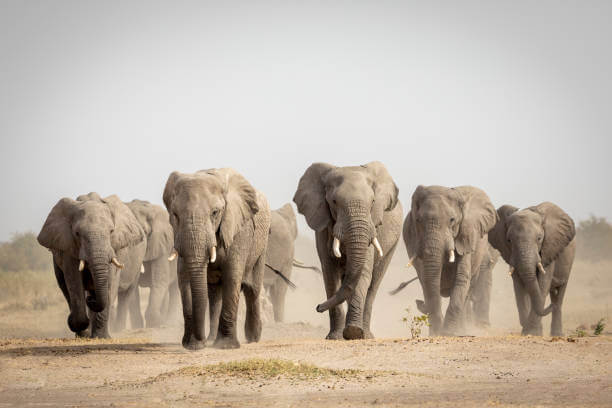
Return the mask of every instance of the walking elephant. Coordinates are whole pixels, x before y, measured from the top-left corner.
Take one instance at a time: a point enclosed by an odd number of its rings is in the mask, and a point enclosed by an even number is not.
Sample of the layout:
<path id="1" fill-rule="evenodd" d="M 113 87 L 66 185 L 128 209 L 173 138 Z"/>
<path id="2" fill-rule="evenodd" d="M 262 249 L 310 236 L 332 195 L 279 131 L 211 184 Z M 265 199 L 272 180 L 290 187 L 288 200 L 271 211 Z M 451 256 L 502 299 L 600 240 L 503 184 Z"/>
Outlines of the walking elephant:
<path id="1" fill-rule="evenodd" d="M 47 218 L 38 236 L 38 243 L 52 251 L 55 276 L 69 306 L 70 312 L 67 322 L 70 330 L 80 335 L 84 335 L 90 324 L 90 319 L 86 310 L 86 304 L 91 312 L 91 337 L 109 337 L 108 322 L 110 305 L 119 297 L 118 302 L 126 306 L 118 309 L 118 315 L 127 313 L 127 306 L 132 313 L 134 326 L 142 325 L 139 306 L 134 300 L 137 296 L 130 296 L 138 291 L 138 279 L 146 249 L 143 231 L 130 209 L 114 195 L 102 199 L 96 192 L 78 197 L 76 201 L 69 198 L 62 198 L 53 208 Z M 132 299 L 131 303 L 127 305 L 127 299 Z"/>
<path id="2" fill-rule="evenodd" d="M 252 187 L 246 179 L 232 168 L 203 170 L 192 174 L 174 172 L 169 176 L 163 195 L 163 200 L 169 213 L 174 233 L 174 252 L 171 258 L 178 256 L 178 275 L 185 325 L 182 343 L 185 348 L 196 350 L 205 347 L 206 338 L 204 333 L 205 315 L 208 301 L 210 305 L 210 330 L 209 337 L 217 348 L 239 348 L 236 326 L 240 289 L 244 291 L 246 302 L 245 332 L 247 341 L 258 342 L 261 335 L 260 293 L 262 289 L 265 263 L 265 254 L 270 226 L 270 210 L 266 198 Z"/>
<path id="3" fill-rule="evenodd" d="M 134 200 L 126 204 L 134 214 L 142 227 L 146 237 L 147 247 L 143 263 L 144 271 L 140 276 L 139 283 L 140 287 L 146 287 L 150 288 L 148 304 L 145 314 L 146 327 L 158 327 L 172 317 L 179 308 L 179 296 L 176 260 L 167 260 L 173 249 L 174 239 L 172 227 L 169 220 L 169 214 L 164 208 L 141 200 Z"/>
<path id="4" fill-rule="evenodd" d="M 309 226 L 315 231 L 317 251 L 320 259 L 328 300 L 316 307 L 317 312 L 329 311 L 330 329 L 326 339 L 351 339 L 374 338 L 370 328 L 373 303 L 378 289 L 398 242 L 401 230 L 402 208 L 398 200 L 398 189 L 384 165 L 379 162 L 372 162 L 365 165 L 350 167 L 338 167 L 323 163 L 313 163 L 301 178 L 293 200 L 297 204 L 298 212 L 304 215 Z M 341 305 L 346 300 L 348 304 L 348 310 L 345 316 Z"/>
<path id="5" fill-rule="evenodd" d="M 415 268 L 423 290 L 425 301 L 417 300 L 417 307 L 423 313 L 429 314 L 429 335 L 455 335 L 464 329 L 466 314 L 465 308 L 478 280 L 482 262 L 488 251 L 487 232 L 493 228 L 497 219 L 497 214 L 486 193 L 476 187 L 466 186 L 451 188 L 436 186 L 420 186 L 413 192 L 411 209 L 404 222 L 403 235 L 408 254 Z M 451 298 L 443 321 L 441 307 L 441 296 Z"/>
<path id="6" fill-rule="evenodd" d="M 563 336 L 562 321 L 562 306 L 575 254 L 575 222 L 558 206 L 547 201 L 538 205 L 521 210 L 508 204 L 498 208 L 499 221 L 489 235 L 489 240 L 509 265 L 523 334 L 542 335 L 541 317 L 548 314 L 552 309 L 551 336 Z M 550 292 L 551 305 L 544 309 L 545 299 Z"/>
<path id="7" fill-rule="evenodd" d="M 288 287 L 292 284 L 289 280 L 291 277 L 293 267 L 311 269 L 320 272 L 317 267 L 304 265 L 294 259 L 294 244 L 298 234 L 296 219 L 294 211 L 290 204 L 285 204 L 284 206 L 271 212 L 271 223 L 266 254 L 266 266 L 264 276 L 264 288 L 270 295 L 271 302 L 273 306 L 274 318 L 276 322 L 284 321 L 285 299 Z"/>
<path id="8" fill-rule="evenodd" d="M 490 326 L 490 320 L 489 315 L 492 284 L 492 272 L 499 258 L 499 252 L 490 245 L 480 265 L 478 278 L 474 283 L 474 287 L 468 300 L 468 312 L 470 321 L 478 326 L 485 327 Z M 410 283 L 418 279 L 418 276 L 407 281 L 403 282 L 395 289 L 389 292 L 391 295 L 395 295 L 405 288 Z"/>

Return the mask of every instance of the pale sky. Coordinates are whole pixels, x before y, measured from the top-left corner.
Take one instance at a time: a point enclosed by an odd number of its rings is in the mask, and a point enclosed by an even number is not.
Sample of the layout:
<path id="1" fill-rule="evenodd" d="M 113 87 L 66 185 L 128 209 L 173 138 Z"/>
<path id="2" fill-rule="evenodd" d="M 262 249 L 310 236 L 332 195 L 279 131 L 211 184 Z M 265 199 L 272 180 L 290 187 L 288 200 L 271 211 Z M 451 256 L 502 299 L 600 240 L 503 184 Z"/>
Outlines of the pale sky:
<path id="1" fill-rule="evenodd" d="M 92 191 L 161 203 L 162 189 L 171 170 L 190 172 L 203 168 L 234 167 L 266 195 L 274 209 L 291 200 L 300 177 L 311 162 L 324 161 L 341 166 L 377 160 L 384 162 L 397 183 L 406 213 L 412 193 L 418 184 L 474 185 L 486 190 L 496 207 L 507 203 L 523 207 L 547 200 L 557 203 L 578 221 L 594 214 L 612 219 L 609 154 L 612 146 L 612 1 L 427 1 L 184 2 L 180 1 L 0 1 L 0 242 L 16 231 L 39 231 L 51 207 L 63 196 L 73 197 Z M 308 232 L 302 218 L 300 232 Z"/>

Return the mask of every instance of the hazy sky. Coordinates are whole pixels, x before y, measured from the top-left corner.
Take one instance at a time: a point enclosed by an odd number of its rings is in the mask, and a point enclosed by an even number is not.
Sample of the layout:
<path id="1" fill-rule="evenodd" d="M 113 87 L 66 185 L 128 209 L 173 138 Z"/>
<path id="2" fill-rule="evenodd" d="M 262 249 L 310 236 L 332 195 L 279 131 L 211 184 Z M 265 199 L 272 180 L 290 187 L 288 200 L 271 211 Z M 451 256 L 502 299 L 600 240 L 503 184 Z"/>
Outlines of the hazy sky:
<path id="1" fill-rule="evenodd" d="M 126 201 L 136 197 L 159 203 L 168 173 L 227 166 L 236 168 L 267 195 L 274 209 L 291 200 L 300 176 L 312 161 L 326 161 L 338 165 L 361 164 L 375 159 L 384 162 L 397 182 L 405 209 L 409 206 L 411 194 L 418 184 L 475 185 L 485 189 L 496 206 L 509 203 L 522 207 L 548 200 L 556 202 L 578 220 L 592 213 L 612 219 L 610 154 L 612 145 L 612 1 L 579 1 L 433 2 L 413 1 L 193 2 L 167 1 L 0 1 L 0 241 L 16 231 L 31 230 L 37 233 L 52 206 L 62 197 L 96 191 L 104 195 L 116 194 Z"/>

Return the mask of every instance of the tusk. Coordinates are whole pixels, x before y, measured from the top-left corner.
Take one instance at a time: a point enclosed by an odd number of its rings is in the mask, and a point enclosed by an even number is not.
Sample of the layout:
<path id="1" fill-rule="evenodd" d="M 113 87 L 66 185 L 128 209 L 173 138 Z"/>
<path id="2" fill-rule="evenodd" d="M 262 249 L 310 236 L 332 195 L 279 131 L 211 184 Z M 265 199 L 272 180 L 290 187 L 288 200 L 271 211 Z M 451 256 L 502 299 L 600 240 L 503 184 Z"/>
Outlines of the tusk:
<path id="1" fill-rule="evenodd" d="M 120 269 L 124 268 L 125 265 L 119 262 L 116 258 L 117 257 L 113 257 L 111 260 L 111 263 L 116 266 L 116 267 Z"/>
<path id="2" fill-rule="evenodd" d="M 413 264 L 414 260 L 418 257 L 416 256 L 417 255 L 413 256 L 405 266 L 406 268 L 410 268 Z"/>
<path id="3" fill-rule="evenodd" d="M 542 275 L 546 275 L 546 272 L 542 264 L 541 263 L 540 261 L 537 266 L 539 270 L 542 274 Z"/>
<path id="4" fill-rule="evenodd" d="M 449 263 L 454 263 L 455 261 L 455 252 L 454 250 L 450 250 L 449 253 L 449 260 L 448 258 Z"/>
<path id="5" fill-rule="evenodd" d="M 303 262 L 296 259 L 293 260 L 293 261 L 296 265 L 303 266 L 304 264 Z"/>
<path id="6" fill-rule="evenodd" d="M 141 264 L 140 271 L 141 273 L 145 273 L 145 269 L 144 264 Z"/>
<path id="7" fill-rule="evenodd" d="M 210 262 L 213 263 L 216 261 L 216 246 L 213 246 L 210 251 Z"/>
<path id="8" fill-rule="evenodd" d="M 340 242 L 338 238 L 334 237 L 333 246 L 332 245 L 334 255 L 338 258 L 339 258 L 343 255 L 341 255 L 340 246 Z"/>
<path id="9" fill-rule="evenodd" d="M 171 254 L 168 258 L 168 261 L 172 262 L 173 261 L 178 257 L 178 253 L 176 249 L 173 249 Z"/>
<path id="10" fill-rule="evenodd" d="M 81 259 L 79 263 L 79 269 L 78 267 L 79 272 L 82 272 L 84 270 L 85 264 L 84 260 Z"/>
<path id="11" fill-rule="evenodd" d="M 378 237 L 374 237 L 374 238 L 372 242 L 374 246 L 378 252 L 379 256 L 382 257 L 383 257 L 383 251 L 377 238 Z"/>
<path id="12" fill-rule="evenodd" d="M 509 269 L 508 273 L 510 277 L 511 276 L 512 276 L 514 271 L 514 267 L 510 266 Z"/>

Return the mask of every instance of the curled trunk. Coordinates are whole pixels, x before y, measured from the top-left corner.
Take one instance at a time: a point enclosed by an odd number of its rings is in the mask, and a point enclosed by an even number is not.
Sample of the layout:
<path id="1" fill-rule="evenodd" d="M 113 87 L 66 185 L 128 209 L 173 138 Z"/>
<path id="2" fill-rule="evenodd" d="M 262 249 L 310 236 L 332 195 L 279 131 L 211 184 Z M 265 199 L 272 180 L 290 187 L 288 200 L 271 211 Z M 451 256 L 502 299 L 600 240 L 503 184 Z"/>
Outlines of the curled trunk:
<path id="1" fill-rule="evenodd" d="M 347 263 L 345 276 L 339 289 L 333 296 L 323 303 L 318 305 L 316 309 L 319 312 L 323 312 L 336 306 L 345 301 L 351 296 L 359 280 L 365 262 L 367 258 L 371 237 L 371 233 L 368 221 L 364 218 L 358 218 L 349 221 L 344 236 L 344 244 L 346 251 Z"/>
<path id="2" fill-rule="evenodd" d="M 532 308 L 535 313 L 540 316 L 545 316 L 549 314 L 552 309 L 552 304 L 545 308 L 544 309 L 545 297 L 542 293 L 534 270 L 533 272 L 523 273 L 524 272 L 519 272 L 522 280 L 527 291 L 530 297 L 531 305 Z"/>

